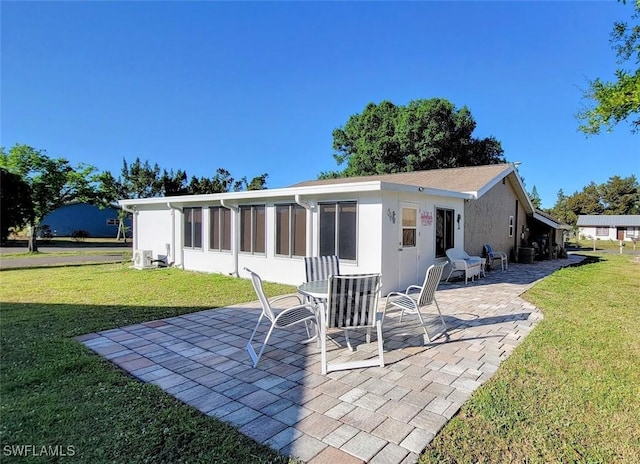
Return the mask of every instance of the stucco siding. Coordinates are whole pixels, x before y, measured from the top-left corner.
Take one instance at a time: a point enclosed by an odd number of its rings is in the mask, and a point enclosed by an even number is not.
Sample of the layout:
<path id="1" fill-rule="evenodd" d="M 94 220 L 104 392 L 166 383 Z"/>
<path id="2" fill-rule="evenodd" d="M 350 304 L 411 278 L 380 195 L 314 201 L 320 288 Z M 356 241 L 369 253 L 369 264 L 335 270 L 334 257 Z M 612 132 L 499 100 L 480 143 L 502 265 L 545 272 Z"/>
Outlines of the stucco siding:
<path id="1" fill-rule="evenodd" d="M 166 208 L 158 210 L 143 209 L 135 213 L 133 232 L 133 245 L 135 250 L 151 250 L 154 259 L 171 254 L 170 260 L 176 264 L 182 264 L 181 251 L 181 242 L 172 243 L 172 226 L 171 211 Z M 176 232 L 174 240 L 180 240 L 180 235 Z"/>
<path id="2" fill-rule="evenodd" d="M 510 253 L 515 244 L 523 224 L 526 224 L 526 213 L 519 201 L 516 215 L 516 203 L 518 199 L 509 180 L 505 178 L 505 182 L 499 182 L 477 200 L 465 201 L 464 245 L 466 250 L 470 255 L 482 256 L 484 244 L 491 244 L 494 249 Z M 510 217 L 513 217 L 513 229 L 510 229 Z"/>

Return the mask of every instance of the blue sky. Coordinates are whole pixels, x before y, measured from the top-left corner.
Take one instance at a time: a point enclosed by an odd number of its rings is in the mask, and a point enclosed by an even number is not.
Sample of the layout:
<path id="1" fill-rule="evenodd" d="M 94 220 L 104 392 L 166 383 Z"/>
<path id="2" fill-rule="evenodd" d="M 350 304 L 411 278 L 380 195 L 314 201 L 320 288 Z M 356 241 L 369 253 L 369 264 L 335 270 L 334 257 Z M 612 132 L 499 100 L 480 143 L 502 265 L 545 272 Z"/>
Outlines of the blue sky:
<path id="1" fill-rule="evenodd" d="M 403 105 L 414 99 L 441 97 L 469 109 L 477 122 L 476 137 L 494 136 L 501 141 L 508 161 L 521 161 L 520 171 L 530 192 L 535 185 L 545 207 L 552 207 L 561 187 L 567 195 L 580 190 L 590 182 L 604 183 L 613 175 L 638 177 L 638 135 L 632 135 L 627 124 L 619 125 L 613 132 L 587 138 L 578 131 L 574 115 L 583 106 L 582 93 L 590 78 L 612 78 L 617 63 L 608 39 L 614 21 L 630 19 L 633 7 L 612 1 L 592 2 L 1 2 L 1 145 L 7 148 L 21 142 L 76 163 L 88 163 L 119 176 L 123 158 L 156 161 L 161 168 L 186 170 L 189 176 L 213 176 L 220 166 L 236 177 L 251 178 L 267 171 L 269 189 L 315 178 L 320 172 L 339 168 L 332 156 L 332 131 L 371 102 L 386 100 Z"/>

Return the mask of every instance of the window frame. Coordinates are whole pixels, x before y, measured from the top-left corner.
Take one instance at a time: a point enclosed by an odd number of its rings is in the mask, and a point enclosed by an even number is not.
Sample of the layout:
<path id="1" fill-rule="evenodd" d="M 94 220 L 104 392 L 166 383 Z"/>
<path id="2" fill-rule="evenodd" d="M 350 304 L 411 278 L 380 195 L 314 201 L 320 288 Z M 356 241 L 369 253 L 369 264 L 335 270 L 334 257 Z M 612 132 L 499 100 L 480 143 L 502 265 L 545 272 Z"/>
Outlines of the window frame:
<path id="1" fill-rule="evenodd" d="M 306 248 L 307 226 L 306 209 L 301 205 L 294 203 L 274 204 L 275 226 L 274 255 L 278 257 L 285 257 L 290 258 L 299 257 L 303 257 L 307 255 Z M 286 231 L 287 235 L 287 253 L 283 253 L 280 249 L 280 233 L 281 223 L 279 215 L 279 211 L 286 211 L 287 229 Z M 297 220 L 298 216 L 295 211 L 302 212 L 304 218 L 302 224 L 303 229 L 302 232 L 301 244 L 299 244 L 296 238 L 300 232 L 296 228 L 300 225 Z M 301 246 L 303 248 L 296 253 L 296 249 Z"/>
<path id="2" fill-rule="evenodd" d="M 417 227 L 418 217 L 418 210 L 417 206 L 401 206 L 401 217 L 400 217 L 402 233 L 402 240 L 401 244 L 402 248 L 417 248 L 417 241 L 418 231 Z M 405 218 L 404 216 L 405 210 L 411 210 L 413 213 L 413 225 L 409 224 L 405 224 Z"/>
<path id="3" fill-rule="evenodd" d="M 231 209 L 221 206 L 211 206 L 208 208 L 209 212 L 209 238 L 208 243 L 210 251 L 221 252 L 231 252 L 232 230 L 231 224 L 232 218 Z M 217 227 L 217 238 L 214 234 L 214 231 Z M 223 217 L 227 218 L 226 222 L 222 221 Z M 213 242 L 217 240 L 217 244 Z M 224 246 L 228 244 L 228 248 Z"/>
<path id="4" fill-rule="evenodd" d="M 256 255 L 266 255 L 266 204 L 253 204 L 251 205 L 239 205 L 240 225 L 240 242 L 238 248 L 240 253 Z M 245 249 L 245 212 L 249 211 L 250 224 L 249 237 L 249 249 Z M 258 213 L 262 212 L 262 229 L 261 233 L 256 229 L 260 226 Z M 262 249 L 260 250 L 258 245 L 262 245 Z M 258 240 L 262 238 L 261 242 Z"/>
<path id="5" fill-rule="evenodd" d="M 514 216 L 510 215 L 508 219 L 508 235 L 510 238 L 514 236 L 515 228 Z"/>
<path id="6" fill-rule="evenodd" d="M 183 207 L 183 248 L 188 249 L 199 250 L 203 250 L 203 237 L 202 228 L 203 230 L 202 206 L 195 207 Z M 196 226 L 198 223 L 193 215 L 195 212 L 199 212 L 199 236 L 196 232 L 198 228 Z M 190 225 L 189 234 L 187 234 L 187 225 Z M 187 242 L 187 235 L 189 235 L 189 242 Z M 199 239 L 199 245 L 195 243 L 198 241 L 195 239 Z"/>
<path id="7" fill-rule="evenodd" d="M 610 228 L 607 226 L 601 226 L 595 228 L 595 233 L 596 237 L 608 237 Z M 605 231 L 604 232 L 604 233 L 601 232 Z"/>
<path id="8" fill-rule="evenodd" d="M 320 255 L 336 255 L 342 261 L 353 262 L 357 262 L 358 258 L 358 227 L 359 209 L 357 200 L 342 200 L 338 201 L 324 201 L 318 203 L 318 220 L 319 224 L 318 233 L 318 249 Z M 323 207 L 332 206 L 335 208 L 331 227 L 333 228 L 333 250 L 323 250 Z M 348 216 L 342 216 L 345 207 L 354 207 L 353 230 L 347 231 L 341 229 L 344 223 L 349 228 Z M 343 238 L 353 236 L 353 243 L 345 245 L 341 239 L 341 235 Z M 353 253 L 347 254 L 349 248 L 353 248 Z"/>

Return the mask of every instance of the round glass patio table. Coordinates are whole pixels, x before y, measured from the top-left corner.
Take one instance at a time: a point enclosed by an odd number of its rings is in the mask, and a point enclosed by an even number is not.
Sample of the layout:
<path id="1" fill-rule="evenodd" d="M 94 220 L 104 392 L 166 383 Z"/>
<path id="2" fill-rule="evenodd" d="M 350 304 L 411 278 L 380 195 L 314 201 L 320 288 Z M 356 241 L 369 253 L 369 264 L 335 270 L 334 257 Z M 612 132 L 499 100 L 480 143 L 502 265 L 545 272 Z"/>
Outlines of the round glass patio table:
<path id="1" fill-rule="evenodd" d="M 305 282 L 298 287 L 298 292 L 302 295 L 321 300 L 326 300 L 328 297 L 328 280 L 321 280 L 317 281 Z"/>

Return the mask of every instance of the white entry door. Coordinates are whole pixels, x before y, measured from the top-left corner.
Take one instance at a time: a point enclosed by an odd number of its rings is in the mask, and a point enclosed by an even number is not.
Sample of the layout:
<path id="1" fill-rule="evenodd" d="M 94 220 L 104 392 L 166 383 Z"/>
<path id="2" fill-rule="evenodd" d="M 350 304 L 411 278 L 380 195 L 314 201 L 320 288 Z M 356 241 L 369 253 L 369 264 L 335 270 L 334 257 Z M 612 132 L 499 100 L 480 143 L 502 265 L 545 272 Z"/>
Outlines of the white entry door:
<path id="1" fill-rule="evenodd" d="M 418 209 L 417 204 L 411 203 L 401 203 L 400 208 L 399 235 L 399 281 L 400 289 L 403 290 L 410 285 L 417 284 L 418 280 L 417 272 L 418 264 Z"/>

